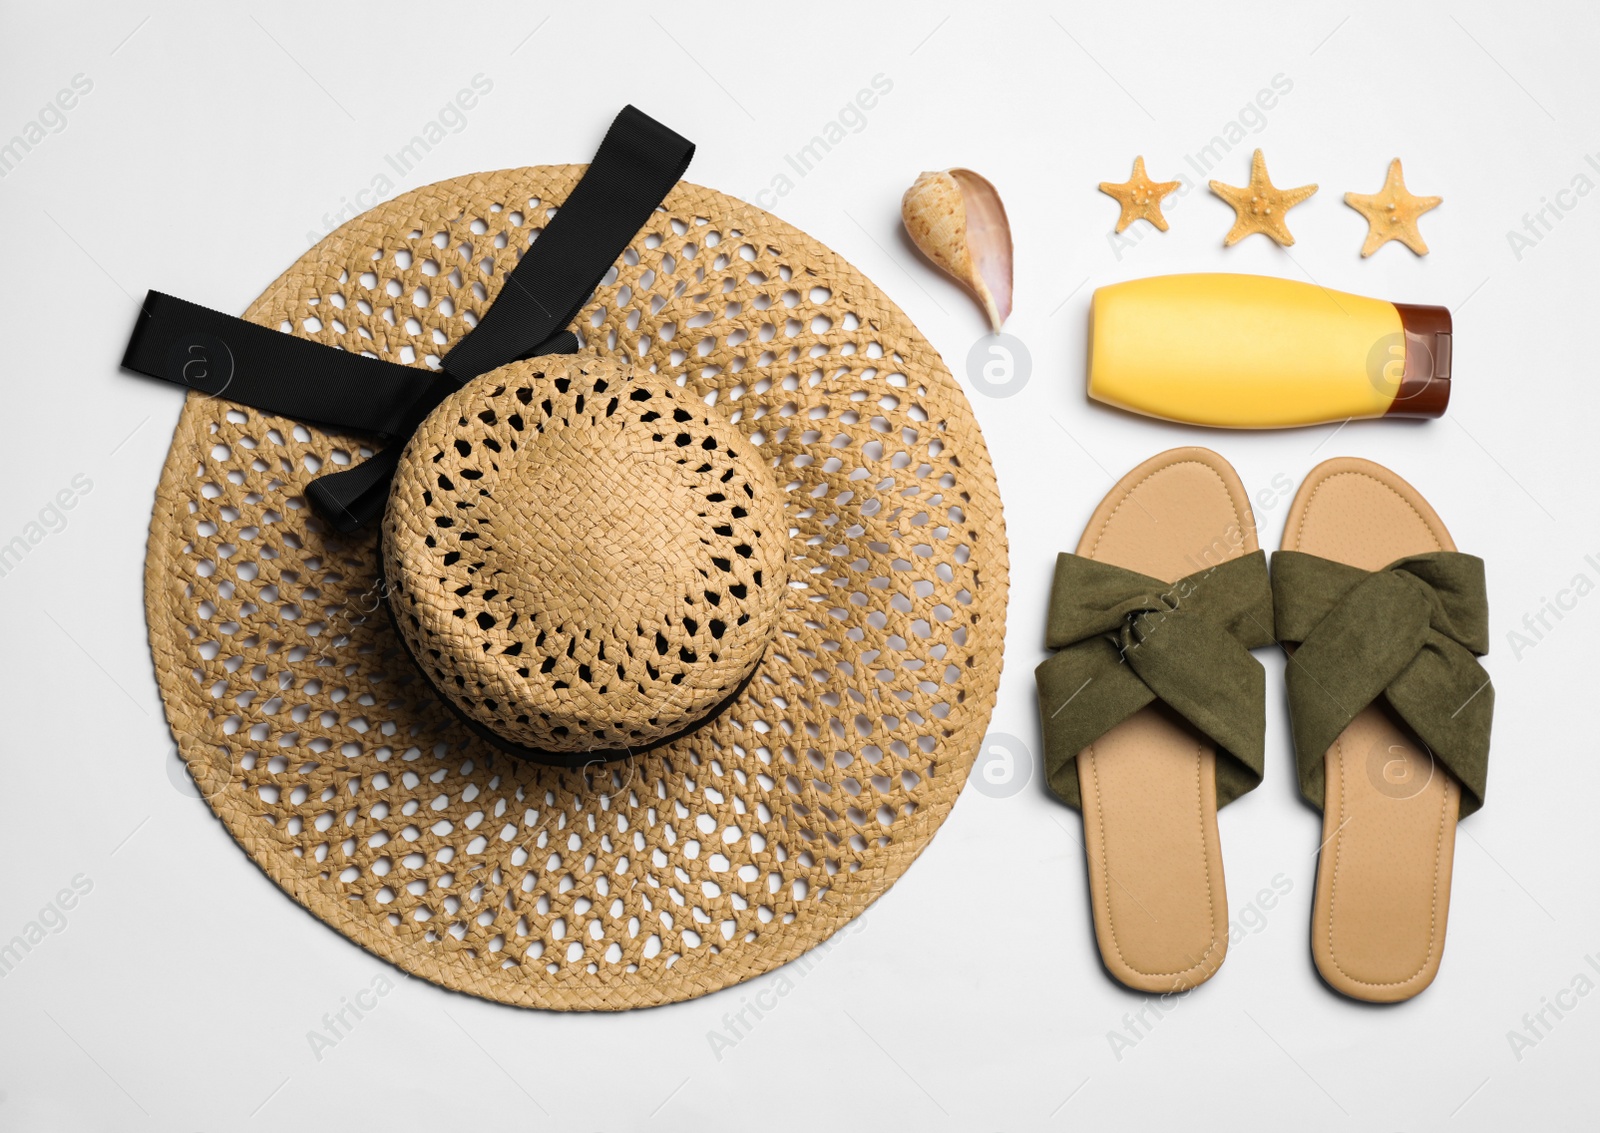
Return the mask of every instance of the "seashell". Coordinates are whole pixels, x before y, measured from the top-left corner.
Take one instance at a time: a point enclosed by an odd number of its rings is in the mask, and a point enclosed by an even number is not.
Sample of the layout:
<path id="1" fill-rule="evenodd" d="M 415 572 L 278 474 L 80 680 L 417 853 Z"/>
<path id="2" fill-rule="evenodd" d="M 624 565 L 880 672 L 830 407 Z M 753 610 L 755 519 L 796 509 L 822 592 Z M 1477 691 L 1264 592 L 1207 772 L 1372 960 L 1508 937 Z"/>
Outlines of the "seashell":
<path id="1" fill-rule="evenodd" d="M 923 172 L 906 192 L 902 201 L 902 218 L 907 231 L 915 245 L 940 268 L 970 289 L 983 305 L 993 330 L 997 333 L 1012 310 L 1013 246 L 1006 211 L 994 186 L 986 179 L 968 169 L 955 168 L 942 172 Z"/>

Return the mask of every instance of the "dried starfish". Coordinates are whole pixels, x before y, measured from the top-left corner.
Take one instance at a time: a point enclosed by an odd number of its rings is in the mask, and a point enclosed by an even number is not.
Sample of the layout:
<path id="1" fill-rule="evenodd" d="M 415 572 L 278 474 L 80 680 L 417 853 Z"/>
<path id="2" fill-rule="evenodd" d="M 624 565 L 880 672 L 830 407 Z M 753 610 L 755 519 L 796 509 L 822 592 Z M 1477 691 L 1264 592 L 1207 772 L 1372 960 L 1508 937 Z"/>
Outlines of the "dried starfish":
<path id="1" fill-rule="evenodd" d="M 1135 158 L 1132 177 L 1125 183 L 1100 182 L 1099 190 L 1117 200 L 1122 210 L 1114 231 L 1121 233 L 1137 219 L 1147 220 L 1159 230 L 1165 232 L 1170 228 L 1161 210 L 1161 200 L 1179 187 L 1180 182 L 1153 182 L 1148 178 L 1142 155 Z"/>
<path id="2" fill-rule="evenodd" d="M 1370 225 L 1360 255 L 1368 257 L 1389 240 L 1398 240 L 1419 256 L 1427 254 L 1429 250 L 1419 231 L 1418 222 L 1421 215 L 1442 203 L 1442 197 L 1415 197 L 1405 187 L 1400 159 L 1396 158 L 1390 163 L 1384 185 L 1377 193 L 1369 195 L 1350 192 L 1344 195 L 1345 203 L 1362 214 Z"/>
<path id="3" fill-rule="evenodd" d="M 1257 149 L 1252 157 L 1251 176 L 1248 185 L 1243 187 L 1230 186 L 1215 180 L 1210 181 L 1210 189 L 1233 207 L 1236 213 L 1235 223 L 1225 238 L 1224 245 L 1231 246 L 1250 234 L 1261 233 L 1269 236 L 1282 246 L 1290 246 L 1295 242 L 1285 223 L 1285 215 L 1290 208 L 1304 201 L 1317 191 L 1318 185 L 1312 184 L 1291 189 L 1279 189 L 1269 181 L 1261 149 Z"/>

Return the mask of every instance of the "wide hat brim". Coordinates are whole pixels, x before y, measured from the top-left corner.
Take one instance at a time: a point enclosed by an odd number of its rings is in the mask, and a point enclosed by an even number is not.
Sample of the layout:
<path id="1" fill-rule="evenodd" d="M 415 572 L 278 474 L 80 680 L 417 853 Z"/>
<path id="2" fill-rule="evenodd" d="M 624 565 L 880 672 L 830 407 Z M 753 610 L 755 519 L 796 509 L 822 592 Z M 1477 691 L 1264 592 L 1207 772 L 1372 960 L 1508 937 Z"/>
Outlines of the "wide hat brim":
<path id="1" fill-rule="evenodd" d="M 1007 584 L 1007 546 L 992 464 L 966 398 L 934 350 L 886 295 L 834 252 L 767 213 L 723 194 L 680 181 L 605 280 L 573 327 L 594 348 L 667 376 L 728 414 L 786 491 L 792 582 L 777 636 L 744 691 L 712 721 L 681 739 L 629 759 L 564 770 L 515 760 L 472 734 L 415 671 L 385 613 L 376 532 L 340 536 L 311 512 L 302 492 L 315 475 L 369 456 L 375 443 L 190 392 L 158 488 L 146 564 L 146 606 L 156 673 L 174 738 L 203 796 L 247 854 L 284 890 L 330 926 L 408 972 L 452 989 L 524 1007 L 615 1010 L 684 1000 L 766 973 L 825 940 L 891 886 L 933 837 L 963 787 L 987 724 L 1000 674 Z M 481 317 L 533 235 L 583 175 L 584 165 L 532 167 L 456 178 L 411 191 L 348 222 L 305 254 L 248 308 L 246 319 L 322 343 L 421 366 L 432 364 Z"/>

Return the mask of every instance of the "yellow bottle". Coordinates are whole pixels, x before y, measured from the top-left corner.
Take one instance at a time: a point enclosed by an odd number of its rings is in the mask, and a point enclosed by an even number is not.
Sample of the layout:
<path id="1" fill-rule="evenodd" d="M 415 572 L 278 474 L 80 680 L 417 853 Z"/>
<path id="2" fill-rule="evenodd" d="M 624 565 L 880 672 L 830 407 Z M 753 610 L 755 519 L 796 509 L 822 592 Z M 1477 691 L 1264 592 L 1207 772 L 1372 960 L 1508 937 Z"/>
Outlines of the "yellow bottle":
<path id="1" fill-rule="evenodd" d="M 1094 293 L 1091 311 L 1088 392 L 1091 398 L 1150 416 L 1216 427 L 1271 428 L 1384 416 L 1439 417 L 1446 409 L 1450 391 L 1451 319 L 1444 307 L 1400 304 L 1332 291 L 1312 284 L 1278 278 L 1232 274 L 1178 274 L 1134 280 L 1102 287 Z"/>

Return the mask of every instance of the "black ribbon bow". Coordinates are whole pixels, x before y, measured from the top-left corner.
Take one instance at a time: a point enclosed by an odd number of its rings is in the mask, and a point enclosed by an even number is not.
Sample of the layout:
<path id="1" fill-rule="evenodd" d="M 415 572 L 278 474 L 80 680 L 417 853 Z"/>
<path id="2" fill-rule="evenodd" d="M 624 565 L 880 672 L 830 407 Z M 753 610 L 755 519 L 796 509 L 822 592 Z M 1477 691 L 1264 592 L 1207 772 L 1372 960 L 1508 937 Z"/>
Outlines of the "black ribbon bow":
<path id="1" fill-rule="evenodd" d="M 433 370 L 376 359 L 287 334 L 150 290 L 122 361 L 124 368 L 279 415 L 332 428 L 375 434 L 391 441 L 387 447 L 354 467 L 314 479 L 305 493 L 317 511 L 343 533 L 354 531 L 381 515 L 404 442 L 434 407 L 471 379 L 515 360 L 579 349 L 579 338 L 567 329 L 606 273 L 688 167 L 695 145 L 629 104 L 618 114 L 582 179 L 506 279 L 490 308 Z"/>

